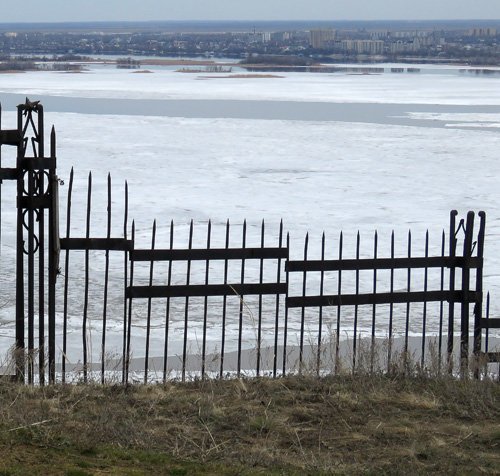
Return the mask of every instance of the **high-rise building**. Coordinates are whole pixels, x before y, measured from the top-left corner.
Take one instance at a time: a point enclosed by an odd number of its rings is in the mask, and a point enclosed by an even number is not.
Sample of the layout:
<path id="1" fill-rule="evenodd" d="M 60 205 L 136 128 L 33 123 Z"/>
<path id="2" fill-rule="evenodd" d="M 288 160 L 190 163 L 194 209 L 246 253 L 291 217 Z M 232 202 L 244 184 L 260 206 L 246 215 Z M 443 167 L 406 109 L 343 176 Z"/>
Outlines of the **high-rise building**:
<path id="1" fill-rule="evenodd" d="M 328 46 L 335 38 L 335 30 L 329 29 L 321 29 L 317 30 L 310 30 L 310 44 L 313 48 L 318 49 L 324 48 Z"/>

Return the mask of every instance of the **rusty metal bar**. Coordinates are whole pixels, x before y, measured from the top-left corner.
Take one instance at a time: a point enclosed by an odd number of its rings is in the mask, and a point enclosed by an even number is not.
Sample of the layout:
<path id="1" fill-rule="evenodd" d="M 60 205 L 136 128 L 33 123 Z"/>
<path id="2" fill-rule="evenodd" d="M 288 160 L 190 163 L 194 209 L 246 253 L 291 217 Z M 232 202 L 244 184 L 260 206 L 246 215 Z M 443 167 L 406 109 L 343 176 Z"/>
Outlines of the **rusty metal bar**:
<path id="1" fill-rule="evenodd" d="M 448 321 L 447 352 L 447 362 L 448 372 L 451 374 L 453 370 L 453 359 L 454 337 L 454 307 L 455 301 L 450 299 L 449 304 Z M 457 244 L 456 233 L 457 233 L 456 226 L 456 218 L 459 213 L 455 210 L 450 211 L 450 220 L 449 253 L 450 258 L 454 258 L 456 255 L 456 248 Z M 455 290 L 455 267 L 451 265 L 449 272 L 449 289 L 451 293 Z"/>
<path id="2" fill-rule="evenodd" d="M 35 212 L 38 223 L 38 274 L 38 324 L 39 328 L 38 343 L 38 355 L 39 377 L 41 386 L 45 384 L 45 279 L 45 210 L 42 208 Z M 47 197 L 49 200 L 49 211 L 53 205 L 50 195 L 50 189 L 46 194 L 44 185 L 45 173 L 44 168 L 28 172 L 33 175 L 34 183 L 34 193 L 41 197 Z M 44 158 L 44 121 L 43 106 L 40 105 L 38 114 L 37 135 L 34 140 L 38 143 L 37 153 L 38 159 Z M 31 166 L 31 160 L 25 157 L 23 161 L 23 167 L 27 169 Z M 51 161 L 50 157 L 45 160 L 48 165 Z"/>
<path id="3" fill-rule="evenodd" d="M 29 196 L 23 196 L 18 199 L 18 207 L 25 210 L 32 212 L 39 209 L 46 209 L 50 208 L 52 204 L 50 198 L 46 196 L 40 197 L 27 195 Z M 29 192 L 29 187 L 30 177 L 33 172 L 28 172 L 28 194 Z M 34 187 L 31 188 L 34 190 Z"/>
<path id="4" fill-rule="evenodd" d="M 205 376 L 206 354 L 206 340 L 207 328 L 208 306 L 208 296 L 204 296 L 203 326 L 202 349 L 202 365 L 201 374 L 203 380 Z M 211 241 L 211 222 L 209 219 L 207 229 L 207 249 L 210 249 Z M 207 258 L 205 265 L 205 285 L 208 286 L 209 280 L 209 264 L 210 262 Z"/>
<path id="5" fill-rule="evenodd" d="M 274 343 L 273 366 L 273 377 L 277 377 L 277 368 L 278 348 L 279 326 L 280 297 L 280 293 L 277 293 L 275 298 L 276 300 L 275 318 L 274 329 Z M 283 220 L 281 220 L 279 230 L 279 248 L 283 247 L 282 246 L 283 240 Z M 277 267 L 277 277 L 276 282 L 279 283 L 281 282 L 281 258 L 278 258 Z"/>
<path id="6" fill-rule="evenodd" d="M 317 370 L 317 376 L 321 375 L 320 374 L 321 358 L 322 336 L 323 316 L 323 306 L 319 306 L 318 327 L 317 350 L 317 360 L 316 364 Z M 322 235 L 321 246 L 321 259 L 324 260 L 325 258 L 325 234 L 324 231 Z M 324 294 L 324 271 L 321 271 L 320 276 L 320 296 L 322 297 Z"/>
<path id="7" fill-rule="evenodd" d="M 52 157 L 44 157 L 42 152 L 39 151 L 37 156 L 33 157 L 23 157 L 21 163 L 22 169 L 29 171 L 51 171 L 55 172 L 56 166 L 54 162 Z M 39 143 L 43 142 L 43 130 L 38 132 L 40 138 Z"/>
<path id="8" fill-rule="evenodd" d="M 124 376 L 123 383 L 128 384 L 130 364 L 131 348 L 131 340 L 132 318 L 132 305 L 133 299 L 128 299 L 128 310 L 126 332 L 126 347 L 124 363 Z M 134 275 L 134 262 L 132 261 L 130 265 L 130 287 L 134 286 L 133 285 Z M 132 223 L 132 227 L 131 238 L 134 245 L 135 242 L 135 220 Z"/>
<path id="9" fill-rule="evenodd" d="M 483 266 L 483 259 L 478 257 L 472 257 L 466 261 L 463 257 L 434 256 L 436 257 L 412 257 L 390 258 L 379 258 L 375 259 L 369 258 L 357 260 L 355 259 L 333 260 L 310 260 L 306 261 L 300 260 L 295 260 L 287 262 L 287 270 L 291 272 L 300 272 L 307 271 L 309 272 L 349 270 L 353 271 L 358 270 L 379 270 L 433 268 L 445 267 L 452 268 L 460 268 L 466 266 L 470 268 L 479 268 Z"/>
<path id="10" fill-rule="evenodd" d="M 481 324 L 483 320 L 482 315 L 482 308 L 483 304 L 482 300 L 483 286 L 483 273 L 482 268 L 476 269 L 476 292 L 481 298 L 475 303 L 474 310 L 474 336 L 473 351 L 477 362 L 481 350 L 482 328 Z M 477 256 L 482 259 L 484 252 L 485 224 L 486 218 L 484 210 L 478 213 L 480 220 L 480 224 L 477 242 Z M 476 379 L 479 379 L 479 366 L 476 362 L 474 375 Z"/>
<path id="11" fill-rule="evenodd" d="M 237 376 L 240 377 L 241 371 L 241 363 L 242 341 L 243 315 L 244 299 L 244 295 L 248 294 L 244 288 L 245 276 L 245 257 L 243 257 L 241 261 L 241 274 L 240 289 L 235 289 L 235 291 L 238 295 L 240 300 L 239 307 L 239 317 L 238 340 L 237 363 Z M 246 250 L 246 241 L 247 225 L 246 220 L 244 220 L 242 234 L 242 248 Z"/>
<path id="12" fill-rule="evenodd" d="M 300 332 L 299 351 L 299 374 L 302 372 L 303 360 L 304 332 L 305 328 L 305 307 L 302 307 L 301 310 Z M 307 289 L 307 275 L 306 271 L 303 271 L 302 276 L 302 296 L 306 297 Z M 303 257 L 304 261 L 307 261 L 308 255 L 309 233 L 306 233 L 304 245 L 304 253 Z"/>
<path id="13" fill-rule="evenodd" d="M 106 238 L 61 238 L 60 243 L 61 249 L 66 250 L 89 250 L 112 251 L 132 251 L 132 241 L 125 238 L 112 238 L 108 237 Z"/>
<path id="14" fill-rule="evenodd" d="M 45 383 L 45 298 L 45 211 L 41 208 L 37 213 L 38 225 L 38 286 L 38 366 L 39 382 L 42 387 Z M 45 194 L 44 185 L 44 173 L 43 171 L 38 174 L 38 182 L 37 186 L 39 194 Z M 49 249 L 49 255 L 51 250 Z"/>
<path id="15" fill-rule="evenodd" d="M 21 207 L 17 207 L 17 226 L 16 233 L 17 237 L 16 258 L 16 339 L 15 347 L 16 367 L 16 379 L 21 382 L 25 382 L 25 326 L 24 265 L 24 248 L 23 225 L 23 211 Z M 23 132 L 23 110 L 21 104 L 17 108 L 17 129 L 21 138 L 17 143 L 17 151 L 16 168 L 20 171 L 17 182 L 17 199 L 20 200 L 24 193 L 24 176 L 22 172 L 21 162 L 24 155 Z"/>
<path id="16" fill-rule="evenodd" d="M 469 361 L 469 301 L 470 270 L 466 265 L 462 270 L 462 285 L 463 300 L 461 303 L 461 327 L 460 350 L 460 367 L 462 377 L 465 377 L 468 371 Z M 463 258 L 470 258 L 472 253 L 472 247 L 474 223 L 474 212 L 468 212 L 466 221 L 465 232 L 465 238 L 463 248 Z"/>
<path id="17" fill-rule="evenodd" d="M 185 296 L 185 304 L 184 327 L 183 357 L 182 360 L 182 381 L 185 381 L 186 370 L 187 350 L 187 340 L 189 309 L 189 298 L 191 294 L 186 293 Z M 186 284 L 185 288 L 188 293 L 190 285 L 191 264 L 191 260 L 189 258 L 187 261 L 187 271 Z M 192 250 L 193 236 L 193 219 L 190 223 L 189 234 L 189 249 Z"/>
<path id="18" fill-rule="evenodd" d="M 424 270 L 424 298 L 423 305 L 422 328 L 421 356 L 421 367 L 423 370 L 425 363 L 425 356 L 426 344 L 425 340 L 426 338 L 427 316 L 427 296 L 426 296 L 428 289 L 428 270 L 427 266 Z M 429 254 L 429 233 L 426 229 L 425 242 L 425 257 L 427 258 Z"/>
<path id="19" fill-rule="evenodd" d="M 200 249 L 177 249 L 169 250 L 162 249 L 150 250 L 136 249 L 130 252 L 130 259 L 133 261 L 186 261 L 188 260 L 193 261 L 198 260 L 202 261 L 227 260 L 268 259 L 282 259 L 286 258 L 286 250 L 283 248 L 275 248 L 267 247 L 265 248 L 222 248 Z"/>
<path id="20" fill-rule="evenodd" d="M 83 353 L 83 375 L 84 383 L 86 383 L 88 378 L 88 357 L 87 334 L 88 313 L 89 297 L 89 275 L 90 271 L 89 250 L 85 250 L 85 258 L 84 295 L 83 316 L 82 331 Z M 91 202 L 92 188 L 92 174 L 90 171 L 88 178 L 87 200 L 86 223 L 86 239 L 89 239 L 90 235 Z"/>
<path id="21" fill-rule="evenodd" d="M 440 301 L 439 312 L 439 324 L 438 347 L 438 373 L 441 374 L 442 358 L 443 331 L 444 305 L 444 301 Z M 441 256 L 445 256 L 445 245 L 446 241 L 445 232 L 443 229 L 441 237 Z M 443 291 L 444 289 L 444 278 L 445 274 L 444 271 L 444 267 L 441 267 L 440 274 L 440 290 Z"/>
<path id="22" fill-rule="evenodd" d="M 165 319 L 164 349 L 163 372 L 163 381 L 165 384 L 167 376 L 168 356 L 169 327 L 170 315 L 170 297 L 168 297 L 166 302 Z M 174 228 L 173 220 L 171 220 L 170 227 L 170 249 L 173 249 Z M 169 261 L 168 267 L 167 286 L 170 286 L 171 282 L 172 266 L 172 261 Z"/>
<path id="23" fill-rule="evenodd" d="M 48 220 L 49 218 L 49 254 L 48 265 L 49 269 L 48 276 L 48 341 L 49 349 L 48 351 L 49 383 L 55 383 L 56 373 L 56 280 L 59 273 L 60 246 L 59 215 L 59 180 L 56 174 L 56 132 L 54 127 L 52 127 L 50 139 L 50 157 L 55 167 L 49 173 L 49 191 L 52 201 L 52 205 L 49 209 Z"/>
<path id="24" fill-rule="evenodd" d="M 148 380 L 149 358 L 150 335 L 151 331 L 152 298 L 148 298 L 147 316 L 146 329 L 146 345 L 145 354 L 144 377 L 144 384 L 147 384 Z M 149 287 L 153 287 L 154 271 L 154 261 L 152 260 L 149 267 Z M 151 247 L 154 251 L 156 239 L 156 220 L 154 220 L 152 230 Z"/>
<path id="25" fill-rule="evenodd" d="M 19 179 L 20 171 L 16 168 L 0 168 L 0 182 L 4 180 L 17 180 Z"/>
<path id="26" fill-rule="evenodd" d="M 126 250 L 124 253 L 124 262 L 123 299 L 123 330 L 122 353 L 122 383 L 125 383 L 127 355 L 127 338 L 128 310 L 126 292 L 128 281 L 128 276 L 129 258 Z M 123 233 L 123 239 L 127 241 L 128 231 L 128 208 L 129 204 L 128 187 L 128 182 L 125 180 L 124 201 L 124 210 Z M 132 249 L 134 243 L 132 239 Z M 134 266 L 131 262 L 130 267 Z"/>
<path id="27" fill-rule="evenodd" d="M 488 323 L 491 319 L 490 318 L 490 294 L 488 291 L 487 295 L 486 304 L 486 315 L 485 319 Z M 489 348 L 489 325 L 486 325 L 485 330 L 485 351 L 488 352 Z"/>
<path id="28" fill-rule="evenodd" d="M 62 367 L 62 382 L 66 383 L 66 371 L 67 351 L 67 333 L 68 311 L 69 274 L 69 270 L 70 254 L 69 250 L 66 250 L 65 257 L 64 287 L 63 316 L 63 344 Z M 70 174 L 68 191 L 67 202 L 66 227 L 66 238 L 69 239 L 71 228 L 71 219 L 72 197 L 74 175 L 74 171 L 72 167 Z"/>
<path id="29" fill-rule="evenodd" d="M 335 347 L 335 374 L 338 374 L 340 370 L 340 341 L 341 319 L 341 303 L 339 302 L 337 306 L 337 311 L 336 316 L 337 320 L 336 324 Z M 341 231 L 340 233 L 338 251 L 338 258 L 341 262 L 343 255 L 343 232 Z M 337 293 L 339 296 L 342 295 L 342 270 L 338 269 L 338 276 Z"/>
<path id="30" fill-rule="evenodd" d="M 356 300 L 354 312 L 353 342 L 352 371 L 355 372 L 356 365 L 357 343 L 357 337 L 358 315 L 358 306 L 357 302 L 359 298 L 359 269 L 356 269 L 355 276 L 355 300 Z M 360 254 L 360 234 L 359 229 L 357 233 L 356 246 L 356 260 L 359 260 Z M 342 296 L 342 300 L 338 302 L 344 303 L 344 296 Z"/>
<path id="31" fill-rule="evenodd" d="M 0 130 L 0 145 L 19 146 L 22 142 L 23 138 L 22 131 L 22 127 L 21 129 L 7 130 Z M 1 107 L 0 109 L 0 115 L 1 113 Z"/>
<path id="32" fill-rule="evenodd" d="M 258 318 L 257 341 L 257 349 L 256 368 L 256 372 L 257 376 L 260 376 L 261 345 L 262 335 L 262 313 L 263 295 L 259 293 L 258 302 Z M 261 257 L 259 265 L 259 284 L 263 284 L 263 273 L 264 261 Z M 263 250 L 265 243 L 265 225 L 264 220 L 262 220 L 261 231 L 261 247 Z"/>
<path id="33" fill-rule="evenodd" d="M 282 373 L 283 378 L 286 376 L 287 348 L 288 326 L 288 306 L 285 304 L 284 328 L 283 339 L 283 352 Z M 288 293 L 289 287 L 289 272 L 285 267 L 285 272 L 286 280 L 285 284 L 286 290 L 285 303 L 287 302 L 289 297 Z M 289 254 L 290 244 L 290 236 L 287 232 L 286 243 L 286 248 Z"/>
<path id="34" fill-rule="evenodd" d="M 170 307 L 171 301 L 170 297 L 167 297 L 166 307 L 165 312 L 165 324 L 164 347 L 163 374 L 163 383 L 166 383 L 168 364 L 168 349 L 169 335 L 170 313 Z M 170 249 L 173 249 L 174 239 L 174 224 L 172 219 L 170 225 L 170 239 L 169 243 Z M 172 261 L 169 261 L 168 266 L 167 286 L 170 287 L 171 283 L 172 273 Z"/>
<path id="35" fill-rule="evenodd" d="M 372 373 L 374 368 L 375 348 L 375 342 L 376 320 L 376 303 L 372 303 L 372 323 L 371 332 L 370 355 L 370 370 Z M 375 230 L 374 237 L 374 245 L 373 252 L 375 261 L 377 259 L 378 249 L 378 234 Z M 377 293 L 377 270 L 378 269 L 374 268 L 373 273 L 373 294 L 376 295 Z"/>
<path id="36" fill-rule="evenodd" d="M 410 316 L 410 301 L 406 301 L 406 309 L 405 330 L 404 351 L 405 357 L 405 361 L 408 356 L 409 346 L 409 338 Z M 407 247 L 408 251 L 408 258 L 411 258 L 412 246 L 412 239 L 411 230 L 409 230 L 408 235 Z M 407 292 L 409 296 L 411 289 L 411 268 L 408 268 L 407 273 Z"/>
<path id="37" fill-rule="evenodd" d="M 292 308 L 330 306 L 355 306 L 379 304 L 401 303 L 414 303 L 423 302 L 425 298 L 429 302 L 438 302 L 442 300 L 450 302 L 464 302 L 464 293 L 460 290 L 451 291 L 447 290 L 441 291 L 437 290 L 424 292 L 420 291 L 385 293 L 352 294 L 316 296 L 298 296 L 288 297 L 287 302 L 287 307 Z M 469 291 L 467 299 L 469 303 L 475 302 L 477 296 L 474 291 Z"/>
<path id="38" fill-rule="evenodd" d="M 482 329 L 500 329 L 500 318 L 488 318 L 490 319 L 481 318 L 479 322 L 479 327 Z"/>
<path id="39" fill-rule="evenodd" d="M 225 337 L 227 309 L 227 295 L 224 294 L 223 298 L 222 317 L 222 325 L 221 348 L 220 367 L 219 378 L 223 378 L 224 365 L 225 347 Z M 226 223 L 225 244 L 225 250 L 229 249 L 230 231 L 230 223 L 228 219 Z M 229 260 L 225 259 L 224 264 L 224 285 L 228 285 L 228 261 Z"/>
<path id="40" fill-rule="evenodd" d="M 387 369 L 390 373 L 391 367 L 392 356 L 393 334 L 393 329 L 394 307 L 394 303 L 391 302 L 389 305 L 389 329 L 388 348 Z M 391 235 L 390 254 L 393 261 L 395 257 L 395 237 L 394 230 L 392 230 Z M 390 294 L 394 294 L 394 267 L 391 267 L 390 272 Z"/>
<path id="41" fill-rule="evenodd" d="M 109 249 L 106 249 L 105 256 L 104 288 L 103 295 L 102 333 L 101 344 L 101 384 L 105 384 L 105 370 L 106 348 L 106 337 L 107 315 L 108 294 L 109 280 Z M 108 172 L 107 183 L 107 239 L 110 238 L 111 231 L 112 209 L 111 175 Z"/>
<path id="42" fill-rule="evenodd" d="M 37 245 L 35 245 L 35 221 L 35 208 L 29 208 L 23 211 L 24 215 L 24 223 L 27 227 L 28 247 L 26 251 L 28 264 L 27 269 L 28 292 L 27 299 L 28 339 L 28 383 L 32 385 L 34 376 L 34 344 L 35 304 L 34 300 L 35 294 L 35 269 L 34 256 L 39 243 L 39 238 L 37 238 Z M 23 199 L 31 199 L 35 193 L 35 186 L 33 172 L 26 172 L 28 183 L 28 187 L 27 191 L 28 197 L 23 197 Z"/>

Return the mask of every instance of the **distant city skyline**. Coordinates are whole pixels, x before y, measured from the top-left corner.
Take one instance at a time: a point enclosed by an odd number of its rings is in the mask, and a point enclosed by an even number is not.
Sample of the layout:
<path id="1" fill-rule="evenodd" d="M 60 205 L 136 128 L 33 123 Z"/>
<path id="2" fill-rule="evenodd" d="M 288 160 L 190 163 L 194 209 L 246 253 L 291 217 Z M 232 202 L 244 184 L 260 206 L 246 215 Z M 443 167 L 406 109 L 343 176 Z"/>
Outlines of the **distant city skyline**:
<path id="1" fill-rule="evenodd" d="M 165 0 L 34 0 L 2 0 L 2 11 L 1 22 L 20 22 L 24 23 L 41 22 L 128 21 L 181 20 L 319 20 L 327 21 L 342 20 L 476 20 L 500 19 L 500 1 L 496 0 L 321 0 L 259 0 L 248 1 L 228 0 L 184 0 L 180 2 L 165 2 Z"/>

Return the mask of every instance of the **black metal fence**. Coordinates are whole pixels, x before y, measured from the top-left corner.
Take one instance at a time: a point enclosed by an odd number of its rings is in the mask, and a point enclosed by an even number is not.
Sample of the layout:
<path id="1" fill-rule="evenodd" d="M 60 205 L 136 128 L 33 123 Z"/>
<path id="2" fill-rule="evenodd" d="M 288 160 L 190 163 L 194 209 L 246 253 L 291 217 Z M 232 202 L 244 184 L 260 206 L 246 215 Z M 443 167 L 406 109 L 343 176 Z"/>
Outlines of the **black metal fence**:
<path id="1" fill-rule="evenodd" d="M 173 378 L 237 375 L 283 375 L 290 372 L 338 372 L 343 368 L 388 371 L 403 360 L 424 367 L 433 365 L 440 371 L 468 373 L 472 362 L 475 375 L 479 377 L 479 362 L 498 362 L 500 355 L 489 351 L 489 328 L 499 328 L 499 319 L 489 319 L 489 294 L 486 303 L 486 317 L 483 317 L 483 256 L 485 232 L 485 213 L 479 212 L 479 228 L 474 232 L 475 213 L 471 212 L 457 223 L 457 211 L 451 211 L 448 233 L 440 233 L 437 245 L 425 234 L 422 255 L 414 255 L 415 238 L 408 234 L 404 252 L 397 251 L 394 232 L 389 238 L 389 253 L 383 254 L 377 232 L 371 241 L 371 257 L 362 252 L 359 232 L 354 243 L 346 243 L 343 232 L 332 246 L 323 234 L 319 256 L 312 260 L 308 235 L 305 239 L 302 258 L 296 260 L 283 224 L 271 232 L 263 221 L 250 239 L 247 224 L 206 224 L 203 239 L 195 246 L 195 223 L 180 227 L 187 230 L 186 243 L 176 247 L 174 222 L 162 229 L 163 243 L 156 220 L 149 233 L 149 246 L 138 246 L 135 222 L 129 223 L 128 188 L 125 184 L 119 236 L 112 236 L 113 203 L 111 176 L 107 178 L 105 219 L 100 238 L 91 233 L 93 189 L 92 174 L 88 176 L 84 219 L 77 222 L 85 227 L 75 237 L 72 231 L 74 219 L 74 172 L 69 173 L 64 236 L 59 234 L 58 189 L 55 162 L 55 134 L 52 130 L 50 158 L 43 157 L 43 108 L 28 101 L 18 109 L 18 130 L 1 132 L 0 144 L 18 146 L 16 168 L 1 168 L 1 180 L 16 180 L 18 198 L 16 271 L 15 378 L 32 383 L 80 378 L 86 381 L 164 381 Z M 28 138 L 33 147 L 34 158 L 26 158 Z M 222 240 L 214 241 L 214 228 L 223 232 Z M 33 336 L 38 330 L 38 347 Z M 35 131 L 29 138 L 29 126 Z M 44 221 L 45 209 L 50 219 Z"/>

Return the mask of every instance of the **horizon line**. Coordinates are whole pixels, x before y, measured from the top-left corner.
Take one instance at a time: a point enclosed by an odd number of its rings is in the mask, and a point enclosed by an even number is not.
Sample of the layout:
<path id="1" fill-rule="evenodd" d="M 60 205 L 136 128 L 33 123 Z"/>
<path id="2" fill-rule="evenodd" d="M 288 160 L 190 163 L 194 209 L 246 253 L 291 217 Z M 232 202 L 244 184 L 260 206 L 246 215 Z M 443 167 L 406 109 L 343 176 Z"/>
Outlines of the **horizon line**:
<path id="1" fill-rule="evenodd" d="M 66 24 L 127 23 L 183 23 L 187 22 L 200 23 L 220 23 L 233 22 L 237 23 L 266 22 L 275 22 L 279 23 L 296 22 L 470 22 L 479 21 L 484 22 L 489 21 L 496 22 L 500 22 L 500 18 L 441 18 L 423 19 L 423 18 L 409 19 L 400 18 L 394 19 L 384 18 L 376 19 L 349 19 L 345 18 L 337 19 L 251 19 L 164 19 L 132 20 L 128 19 L 112 20 L 66 20 L 44 21 L 1 21 L 0 24 L 5 25 L 32 24 L 30 25 L 45 24 Z"/>

